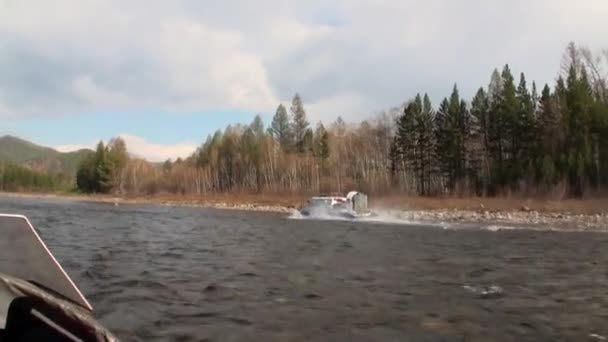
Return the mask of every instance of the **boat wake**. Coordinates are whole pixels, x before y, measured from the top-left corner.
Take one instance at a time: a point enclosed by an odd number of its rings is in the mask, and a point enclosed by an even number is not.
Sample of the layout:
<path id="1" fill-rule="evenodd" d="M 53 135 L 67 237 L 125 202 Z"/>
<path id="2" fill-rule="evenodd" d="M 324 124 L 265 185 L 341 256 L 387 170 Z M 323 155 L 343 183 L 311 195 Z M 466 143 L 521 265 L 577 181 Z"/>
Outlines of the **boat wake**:
<path id="1" fill-rule="evenodd" d="M 307 215 L 303 215 L 299 210 L 293 210 L 287 219 L 300 220 L 334 221 L 343 221 L 367 223 L 378 223 L 403 225 L 422 226 L 420 225 L 429 226 L 433 226 L 445 228 L 443 224 L 439 223 L 426 222 L 402 217 L 400 216 L 399 212 L 383 211 L 379 211 L 375 210 L 373 216 L 366 216 L 353 218 L 337 216 L 321 208 L 317 208 L 320 210 L 313 210 Z"/>

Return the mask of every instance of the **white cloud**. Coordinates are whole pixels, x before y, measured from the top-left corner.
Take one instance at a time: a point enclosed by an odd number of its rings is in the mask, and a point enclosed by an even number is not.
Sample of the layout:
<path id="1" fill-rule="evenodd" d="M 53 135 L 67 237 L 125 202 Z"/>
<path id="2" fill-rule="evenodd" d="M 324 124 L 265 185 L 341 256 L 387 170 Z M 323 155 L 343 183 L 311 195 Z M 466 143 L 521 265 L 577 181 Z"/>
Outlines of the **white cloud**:
<path id="1" fill-rule="evenodd" d="M 76 76 L 72 83 L 73 93 L 83 100 L 90 103 L 95 103 L 102 108 L 107 105 L 128 107 L 133 106 L 133 100 L 129 98 L 127 94 L 121 93 L 96 84 L 92 77 L 87 75 Z"/>
<path id="2" fill-rule="evenodd" d="M 16 113 L 13 112 L 10 108 L 0 101 L 0 118 L 4 118 L 6 119 L 13 118 L 17 117 Z"/>
<path id="3" fill-rule="evenodd" d="M 135 157 L 140 157 L 152 162 L 161 162 L 170 159 L 185 158 L 191 155 L 197 147 L 197 144 L 185 142 L 176 144 L 161 144 L 150 142 L 143 138 L 138 136 L 127 134 L 120 134 L 119 136 L 125 141 L 129 154 Z M 92 142 L 88 144 L 78 144 L 54 146 L 53 148 L 61 152 L 70 152 L 82 149 L 95 149 L 97 142 Z"/>
<path id="4" fill-rule="evenodd" d="M 149 161 L 156 162 L 164 161 L 170 158 L 175 160 L 177 158 L 185 158 L 192 154 L 196 150 L 197 145 L 193 143 L 166 144 L 159 144 L 150 142 L 141 137 L 125 134 L 121 134 L 120 136 L 126 143 L 129 153 L 135 156 L 142 157 Z"/>
<path id="5" fill-rule="evenodd" d="M 172 86 L 170 90 L 176 98 L 174 106 L 194 109 L 209 106 L 203 102 L 208 101 L 211 105 L 248 110 L 259 110 L 266 109 L 277 102 L 273 95 L 267 80 L 266 72 L 259 58 L 253 54 L 242 50 L 242 36 L 237 33 L 212 29 L 202 24 L 187 20 L 170 20 L 162 26 L 158 40 L 154 42 L 155 57 L 164 70 L 168 81 Z"/>
<path id="6" fill-rule="evenodd" d="M 52 148 L 60 152 L 72 152 L 77 151 L 83 149 L 94 149 L 95 145 L 95 143 L 90 143 L 92 144 L 72 144 L 55 146 Z"/>
<path id="7" fill-rule="evenodd" d="M 377 110 L 372 103 L 370 103 L 366 97 L 359 94 L 340 94 L 332 97 L 326 98 L 306 106 L 305 109 L 308 113 L 309 121 L 314 125 L 320 121 L 327 122 L 339 116 L 344 118 L 347 117 L 351 120 L 360 120 L 364 119 Z"/>
<path id="8" fill-rule="evenodd" d="M 54 1 L 0 0 L 0 113 L 1 117 L 68 114 L 105 111 L 195 111 L 209 109 L 230 109 L 254 112 L 272 112 L 280 100 L 301 92 L 312 119 L 360 118 L 408 99 L 420 91 L 428 91 L 435 102 L 448 93 L 456 81 L 466 95 L 487 82 L 492 68 L 510 62 L 515 71 L 523 71 L 540 82 L 551 82 L 558 70 L 561 52 L 568 41 L 573 40 L 597 49 L 606 47 L 608 4 L 605 0 L 506 0 L 488 1 L 466 0 L 394 1 L 390 0 L 282 1 L 202 1 L 184 0 L 167 2 L 102 0 L 58 0 Z"/>

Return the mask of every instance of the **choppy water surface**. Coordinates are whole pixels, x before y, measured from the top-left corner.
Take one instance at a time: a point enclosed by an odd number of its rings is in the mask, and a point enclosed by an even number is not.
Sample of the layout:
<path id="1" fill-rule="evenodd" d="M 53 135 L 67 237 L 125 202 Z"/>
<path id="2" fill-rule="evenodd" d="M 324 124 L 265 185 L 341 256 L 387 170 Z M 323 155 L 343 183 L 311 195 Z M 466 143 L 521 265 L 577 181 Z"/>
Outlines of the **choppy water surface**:
<path id="1" fill-rule="evenodd" d="M 123 340 L 198 340 L 221 341 L 249 340 L 286 341 L 448 341 L 603 340 L 608 333 L 608 235 L 593 233 L 566 233 L 511 230 L 494 232 L 480 229 L 448 230 L 438 227 L 364 222 L 291 220 L 275 214 L 148 206 L 114 206 L 68 202 L 0 198 L 0 212 L 26 214 L 94 307 L 98 318 Z"/>

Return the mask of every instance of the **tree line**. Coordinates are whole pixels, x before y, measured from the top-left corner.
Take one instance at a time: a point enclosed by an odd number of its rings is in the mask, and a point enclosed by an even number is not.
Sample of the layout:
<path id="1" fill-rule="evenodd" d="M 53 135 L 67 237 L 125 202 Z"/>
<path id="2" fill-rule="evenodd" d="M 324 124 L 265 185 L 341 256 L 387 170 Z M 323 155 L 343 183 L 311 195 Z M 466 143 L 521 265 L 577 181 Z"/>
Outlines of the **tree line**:
<path id="1" fill-rule="evenodd" d="M 195 195 L 224 192 L 271 193 L 297 193 L 342 192 L 356 189 L 374 194 L 403 193 L 429 196 L 453 194 L 491 196 L 518 193 L 532 195 L 553 193 L 562 196 L 579 196 L 601 191 L 608 183 L 608 56 L 593 56 L 588 49 L 569 44 L 565 53 L 561 72 L 554 85 L 545 84 L 540 90 L 521 73 L 516 81 L 508 64 L 493 72 L 487 87 L 481 87 L 470 101 L 464 100 L 455 84 L 451 94 L 434 107 L 428 95 L 418 95 L 400 106 L 381 112 L 372 119 L 350 125 L 340 118 L 326 127 L 323 123 L 310 125 L 302 98 L 296 93 L 289 107 L 279 104 L 268 128 L 259 115 L 249 124 L 231 125 L 214 133 L 189 157 L 156 165 L 128 155 L 125 143 L 119 138 L 97 146 L 96 153 L 83 162 L 76 176 L 77 189 L 86 192 L 113 192 L 123 194 L 146 194 L 169 193 Z"/>
<path id="2" fill-rule="evenodd" d="M 534 81 L 530 90 L 524 73 L 520 74 L 517 86 L 509 66 L 505 65 L 501 72 L 494 70 L 488 87 L 479 89 L 469 104 L 461 98 L 456 84 L 449 98 L 444 99 L 434 111 L 427 96 L 418 96 L 406 106 L 397 123 L 397 131 L 391 146 L 391 175 L 421 196 L 448 193 L 462 193 L 482 195 L 495 195 L 515 192 L 539 194 L 558 190 L 564 195 L 580 196 L 587 193 L 599 191 L 608 181 L 608 104 L 606 76 L 599 73 L 599 60 L 593 57 L 588 50 L 570 43 L 564 56 L 563 71 L 553 88 L 546 84 L 539 95 Z"/>
<path id="3" fill-rule="evenodd" d="M 67 192 L 73 189 L 73 181 L 72 177 L 66 174 L 53 174 L 35 171 L 22 166 L 9 163 L 0 163 L 0 191 L 17 192 Z"/>

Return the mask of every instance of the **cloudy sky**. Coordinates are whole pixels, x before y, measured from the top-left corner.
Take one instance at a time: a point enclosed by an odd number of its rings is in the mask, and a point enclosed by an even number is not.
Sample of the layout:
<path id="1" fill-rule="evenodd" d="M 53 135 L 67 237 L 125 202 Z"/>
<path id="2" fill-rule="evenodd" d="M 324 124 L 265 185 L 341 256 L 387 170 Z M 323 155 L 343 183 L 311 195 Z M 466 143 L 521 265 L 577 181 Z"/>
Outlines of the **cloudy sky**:
<path id="1" fill-rule="evenodd" d="M 542 83 L 553 81 L 559 69 L 560 56 L 567 42 L 574 41 L 588 46 L 593 50 L 608 48 L 608 0 L 431 0 L 423 1 L 403 0 L 211 1 L 177 0 L 168 1 L 126 0 L 0 0 L 0 134 L 12 134 L 63 150 L 93 145 L 96 140 L 122 135 L 133 153 L 153 160 L 188 155 L 209 133 L 232 122 L 248 122 L 259 112 L 268 122 L 279 102 L 287 103 L 296 91 L 300 93 L 311 121 L 331 121 L 340 115 L 353 122 L 408 100 L 418 92 L 428 92 L 435 103 L 448 94 L 455 81 L 466 97 L 481 85 L 487 85 L 492 69 L 508 62 L 516 73 L 524 71 L 529 79 Z"/>

